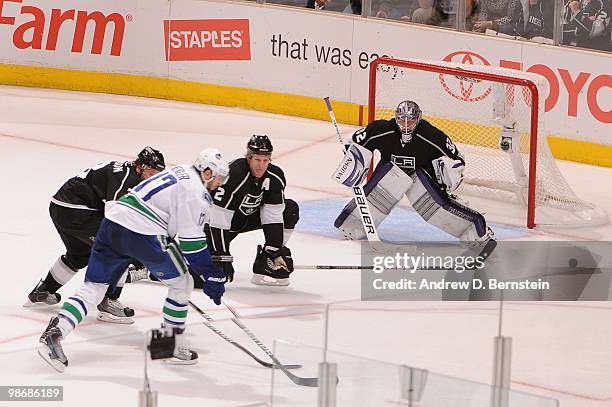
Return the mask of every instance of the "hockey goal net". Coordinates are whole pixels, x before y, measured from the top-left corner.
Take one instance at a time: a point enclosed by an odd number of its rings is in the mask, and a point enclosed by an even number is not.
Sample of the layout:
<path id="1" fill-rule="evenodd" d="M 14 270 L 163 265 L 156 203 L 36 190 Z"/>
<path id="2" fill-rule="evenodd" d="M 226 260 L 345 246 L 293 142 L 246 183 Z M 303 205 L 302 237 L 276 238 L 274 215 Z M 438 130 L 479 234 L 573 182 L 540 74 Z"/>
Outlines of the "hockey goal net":
<path id="1" fill-rule="evenodd" d="M 465 180 L 456 194 L 474 196 L 482 203 L 475 208 L 487 212 L 487 207 L 483 208 L 482 202 L 498 201 L 498 205 L 506 208 L 501 220 L 513 223 L 519 222 L 531 229 L 537 225 L 575 227 L 591 226 L 608 223 L 605 212 L 576 196 L 561 173 L 549 148 L 544 126 L 544 98 L 548 94 L 546 81 L 539 75 L 510 69 L 479 65 L 462 65 L 449 62 L 379 58 L 370 65 L 368 121 L 393 118 L 395 109 L 401 100 L 413 100 L 419 104 L 426 119 L 446 133 L 458 145 L 459 151 L 466 156 Z"/>

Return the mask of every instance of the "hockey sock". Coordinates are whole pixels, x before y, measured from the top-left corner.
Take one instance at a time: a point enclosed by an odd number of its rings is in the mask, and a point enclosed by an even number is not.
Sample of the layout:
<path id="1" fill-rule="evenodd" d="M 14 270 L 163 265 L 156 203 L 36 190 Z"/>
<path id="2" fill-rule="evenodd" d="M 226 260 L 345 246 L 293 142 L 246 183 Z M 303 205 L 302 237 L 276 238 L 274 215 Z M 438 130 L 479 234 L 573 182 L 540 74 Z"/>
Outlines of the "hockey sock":
<path id="1" fill-rule="evenodd" d="M 168 327 L 179 328 L 184 329 L 187 316 L 188 307 L 187 303 L 183 304 L 179 303 L 175 301 L 170 298 L 166 298 L 163 309 L 163 314 L 164 324 Z"/>
<path id="2" fill-rule="evenodd" d="M 286 246 L 292 234 L 294 229 L 284 229 L 283 241 L 283 245 Z"/>
<path id="3" fill-rule="evenodd" d="M 65 256 L 60 256 L 56 261 L 51 267 L 44 281 L 44 282 L 50 293 L 55 293 L 57 290 L 70 281 L 71 278 L 75 275 L 78 270 L 73 270 L 67 263 L 66 265 Z"/>
<path id="4" fill-rule="evenodd" d="M 58 326 L 62 333 L 62 337 L 65 338 L 87 315 L 88 310 L 87 303 L 82 297 L 76 296 L 70 296 L 64 303 L 59 313 L 59 322 Z"/>
<path id="5" fill-rule="evenodd" d="M 116 300 L 120 297 L 123 287 L 116 286 L 114 290 L 110 291 L 110 290 L 107 291 L 106 296 L 108 298 L 112 300 Z"/>
<path id="6" fill-rule="evenodd" d="M 43 282 L 45 287 L 49 293 L 55 293 L 64 285 L 55 280 L 55 279 L 51 273 L 52 272 L 48 272 Z"/>

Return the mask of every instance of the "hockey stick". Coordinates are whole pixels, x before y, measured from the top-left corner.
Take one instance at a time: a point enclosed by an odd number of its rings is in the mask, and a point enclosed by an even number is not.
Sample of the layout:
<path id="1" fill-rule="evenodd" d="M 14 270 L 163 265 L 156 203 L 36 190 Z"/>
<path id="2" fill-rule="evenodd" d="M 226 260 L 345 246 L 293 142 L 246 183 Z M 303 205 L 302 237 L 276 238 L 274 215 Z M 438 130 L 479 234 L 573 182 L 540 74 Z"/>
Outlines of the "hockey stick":
<path id="1" fill-rule="evenodd" d="M 212 324 L 213 320 L 212 318 L 196 305 L 193 302 L 189 301 L 189 305 L 193 308 L 204 318 L 203 323 L 210 329 L 226 341 L 235 346 L 247 354 L 258 363 L 263 366 L 269 368 L 280 368 L 280 366 L 261 360 L 247 349 L 226 335 Z M 301 368 L 303 365 L 295 364 L 290 365 L 282 365 L 286 369 L 294 369 Z"/>
<path id="2" fill-rule="evenodd" d="M 358 271 L 367 270 L 375 270 L 374 266 L 354 265 L 295 265 L 294 268 L 296 270 L 354 270 Z M 416 268 L 394 267 L 389 268 L 385 268 L 385 270 L 403 270 L 414 271 L 412 270 L 421 271 L 457 271 L 451 267 L 425 267 L 417 266 Z M 466 267 L 466 271 L 476 270 L 476 267 Z M 484 254 L 482 257 L 483 261 L 487 258 Z"/>
<path id="3" fill-rule="evenodd" d="M 374 266 L 350 265 L 294 265 L 294 270 L 372 270 Z"/>
<path id="4" fill-rule="evenodd" d="M 234 316 L 231 320 L 246 333 L 252 341 L 270 357 L 278 368 L 294 383 L 301 386 L 312 387 L 318 387 L 318 378 L 314 377 L 303 377 L 297 376 L 288 370 L 284 366 L 268 348 L 268 347 L 257 338 L 240 319 L 240 317 L 236 310 L 224 300 L 223 303 L 226 307 Z"/>
<path id="5" fill-rule="evenodd" d="M 380 242 L 381 240 L 377 232 L 374 222 L 367 200 L 366 195 L 362 187 L 358 185 L 352 187 L 355 201 L 365 233 L 367 240 L 371 242 L 375 241 Z M 344 143 L 341 136 L 336 118 L 331 105 L 329 97 L 325 97 L 324 100 L 326 104 L 331 121 L 335 128 L 338 139 L 344 152 Z"/>

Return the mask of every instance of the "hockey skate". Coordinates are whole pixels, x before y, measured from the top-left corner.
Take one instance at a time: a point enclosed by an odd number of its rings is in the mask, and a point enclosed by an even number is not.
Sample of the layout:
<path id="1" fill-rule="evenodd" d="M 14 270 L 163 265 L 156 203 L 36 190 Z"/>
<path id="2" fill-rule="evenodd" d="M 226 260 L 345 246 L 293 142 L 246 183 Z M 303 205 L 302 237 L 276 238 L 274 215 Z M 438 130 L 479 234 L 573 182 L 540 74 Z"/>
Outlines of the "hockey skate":
<path id="1" fill-rule="evenodd" d="M 258 244 L 257 251 L 257 255 L 253 267 L 253 275 L 251 281 L 254 285 L 275 286 L 290 286 L 289 273 L 286 265 L 282 257 L 278 257 L 273 261 L 264 251 L 262 246 Z"/>
<path id="2" fill-rule="evenodd" d="M 134 324 L 133 316 L 135 315 L 135 311 L 128 307 L 124 307 L 120 301 L 107 298 L 104 299 L 97 307 L 98 311 L 97 320 L 105 322 L 124 324 Z"/>
<path id="3" fill-rule="evenodd" d="M 177 328 L 173 328 L 175 334 L 176 344 L 172 359 L 167 359 L 167 363 L 178 365 L 195 365 L 198 361 L 198 354 L 196 351 L 189 349 L 185 343 L 184 333 L 184 329 Z"/>
<path id="4" fill-rule="evenodd" d="M 68 361 L 65 355 L 61 344 L 62 334 L 58 326 L 59 321 L 59 317 L 52 317 L 47 327 L 38 341 L 42 344 L 38 349 L 38 354 L 52 367 L 59 372 L 63 372 L 68 365 Z"/>
<path id="5" fill-rule="evenodd" d="M 45 283 L 41 279 L 37 285 L 28 295 L 28 301 L 22 306 L 27 307 L 32 307 L 53 305 L 58 304 L 61 300 L 61 295 L 57 293 L 50 293 Z"/>
<path id="6" fill-rule="evenodd" d="M 478 258 L 481 258 L 482 261 L 486 260 L 491 254 L 497 246 L 497 242 L 494 238 L 494 232 L 488 227 L 486 233 L 482 237 L 478 237 L 474 240 L 465 242 L 468 249 L 465 255 L 472 255 Z M 473 264 L 472 267 L 467 268 L 473 268 Z"/>

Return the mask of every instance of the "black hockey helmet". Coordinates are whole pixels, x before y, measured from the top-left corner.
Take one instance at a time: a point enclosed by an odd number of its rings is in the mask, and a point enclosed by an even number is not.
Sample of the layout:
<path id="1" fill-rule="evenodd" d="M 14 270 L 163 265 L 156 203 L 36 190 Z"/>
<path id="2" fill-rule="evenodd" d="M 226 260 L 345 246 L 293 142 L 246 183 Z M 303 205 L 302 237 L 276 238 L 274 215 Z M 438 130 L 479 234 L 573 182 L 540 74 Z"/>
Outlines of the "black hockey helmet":
<path id="1" fill-rule="evenodd" d="M 270 140 L 267 135 L 253 134 L 247 144 L 247 152 L 252 154 L 265 155 L 271 155 L 273 148 L 272 144 Z"/>
<path id="2" fill-rule="evenodd" d="M 159 171 L 163 171 L 165 168 L 165 162 L 164 157 L 161 152 L 147 145 L 138 155 L 136 161 L 136 165 L 142 165 L 147 166 Z"/>

